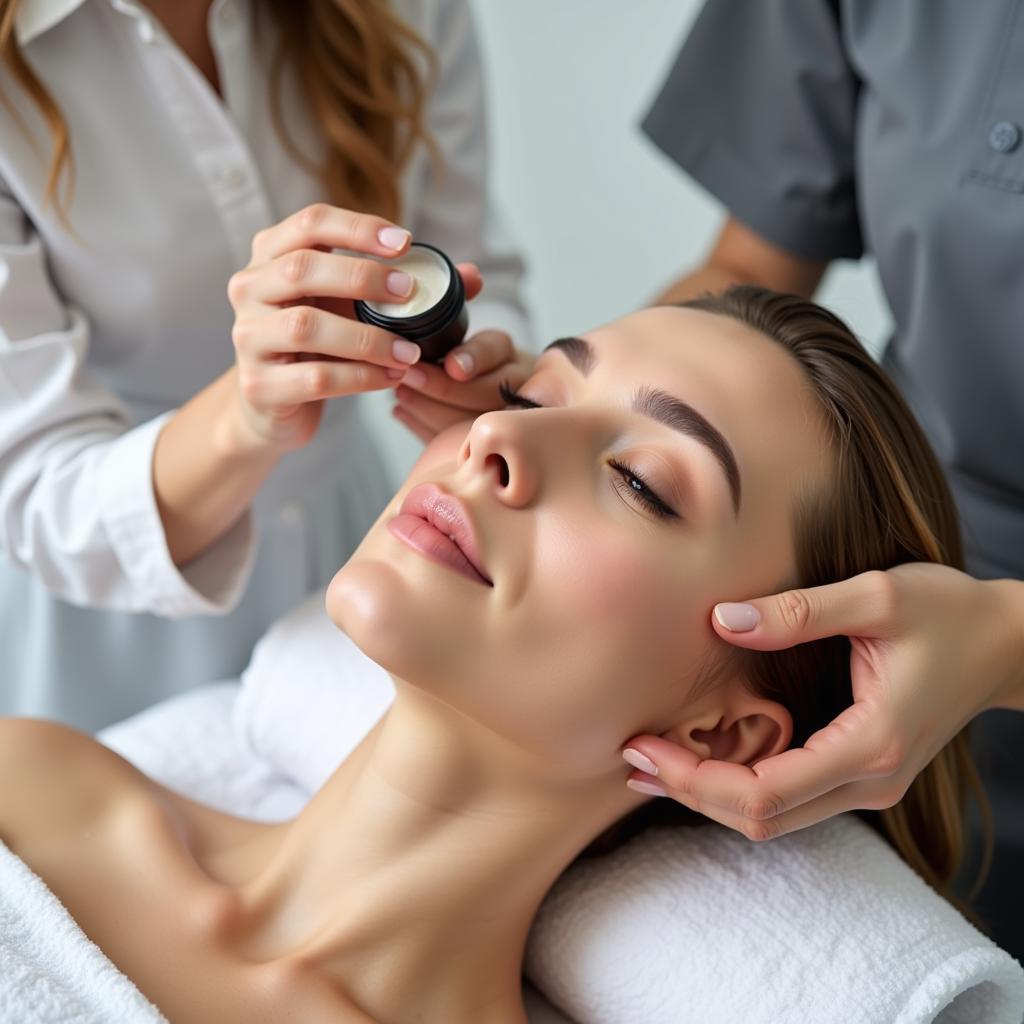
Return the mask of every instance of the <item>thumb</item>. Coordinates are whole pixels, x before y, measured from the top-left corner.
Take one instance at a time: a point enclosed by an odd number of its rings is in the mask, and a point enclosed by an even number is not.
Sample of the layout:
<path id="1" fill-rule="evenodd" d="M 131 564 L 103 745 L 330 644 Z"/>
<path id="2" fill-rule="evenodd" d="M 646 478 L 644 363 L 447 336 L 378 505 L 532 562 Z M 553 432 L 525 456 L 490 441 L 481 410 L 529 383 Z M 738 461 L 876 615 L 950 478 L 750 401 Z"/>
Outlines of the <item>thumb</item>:
<path id="1" fill-rule="evenodd" d="M 755 650 L 779 650 L 826 637 L 841 635 L 874 638 L 891 635 L 895 631 L 896 619 L 893 580 L 883 571 L 870 571 L 840 582 L 812 588 L 796 589 L 744 603 L 720 603 L 712 610 L 712 626 L 719 637 L 734 645 Z"/>
<path id="2" fill-rule="evenodd" d="M 474 263 L 459 263 L 456 268 L 461 277 L 462 277 L 467 301 L 474 299 L 483 289 L 483 278 L 480 270 Z"/>

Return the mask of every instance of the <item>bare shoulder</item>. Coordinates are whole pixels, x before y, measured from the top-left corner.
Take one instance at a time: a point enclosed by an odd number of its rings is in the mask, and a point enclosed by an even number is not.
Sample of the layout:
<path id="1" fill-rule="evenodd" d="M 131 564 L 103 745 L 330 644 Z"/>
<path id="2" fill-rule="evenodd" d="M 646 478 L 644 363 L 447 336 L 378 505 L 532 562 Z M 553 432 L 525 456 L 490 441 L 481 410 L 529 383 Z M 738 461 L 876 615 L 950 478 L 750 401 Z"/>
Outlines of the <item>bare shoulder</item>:
<path id="1" fill-rule="evenodd" d="M 106 808 L 114 797 L 143 796 L 150 787 L 147 779 L 130 764 L 85 733 L 57 723 L 25 718 L 0 718 L 0 839 L 12 847 L 52 836 L 57 830 L 71 828 L 93 819 Z"/>

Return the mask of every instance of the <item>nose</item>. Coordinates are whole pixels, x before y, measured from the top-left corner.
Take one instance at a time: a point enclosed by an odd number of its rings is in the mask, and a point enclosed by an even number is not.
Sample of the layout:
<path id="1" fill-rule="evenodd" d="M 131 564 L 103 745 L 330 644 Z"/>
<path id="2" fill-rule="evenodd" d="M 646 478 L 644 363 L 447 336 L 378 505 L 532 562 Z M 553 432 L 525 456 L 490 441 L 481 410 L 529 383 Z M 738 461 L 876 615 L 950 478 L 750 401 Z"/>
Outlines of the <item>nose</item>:
<path id="1" fill-rule="evenodd" d="M 494 495 L 506 505 L 519 508 L 529 505 L 535 498 L 539 488 L 541 475 L 537 431 L 526 422 L 532 417 L 520 411 L 494 411 L 477 416 L 466 436 L 458 456 L 458 462 L 461 470 L 483 478 Z"/>

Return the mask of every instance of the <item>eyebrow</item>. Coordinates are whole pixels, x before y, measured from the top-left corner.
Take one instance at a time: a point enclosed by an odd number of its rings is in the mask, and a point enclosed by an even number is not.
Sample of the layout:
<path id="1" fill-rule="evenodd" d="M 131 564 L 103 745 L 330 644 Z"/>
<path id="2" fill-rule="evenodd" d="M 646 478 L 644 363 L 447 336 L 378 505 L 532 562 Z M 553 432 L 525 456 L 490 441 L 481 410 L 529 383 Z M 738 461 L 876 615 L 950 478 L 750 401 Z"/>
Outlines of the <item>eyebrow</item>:
<path id="1" fill-rule="evenodd" d="M 634 395 L 632 407 L 635 412 L 665 425 L 699 442 L 715 457 L 723 471 L 730 490 L 735 516 L 739 512 L 741 496 L 741 479 L 737 461 L 733 450 L 722 434 L 696 409 L 660 388 L 642 387 Z M 571 336 L 558 339 L 547 346 L 543 351 L 559 350 L 584 377 L 589 376 L 597 361 L 594 347 L 583 338 Z"/>

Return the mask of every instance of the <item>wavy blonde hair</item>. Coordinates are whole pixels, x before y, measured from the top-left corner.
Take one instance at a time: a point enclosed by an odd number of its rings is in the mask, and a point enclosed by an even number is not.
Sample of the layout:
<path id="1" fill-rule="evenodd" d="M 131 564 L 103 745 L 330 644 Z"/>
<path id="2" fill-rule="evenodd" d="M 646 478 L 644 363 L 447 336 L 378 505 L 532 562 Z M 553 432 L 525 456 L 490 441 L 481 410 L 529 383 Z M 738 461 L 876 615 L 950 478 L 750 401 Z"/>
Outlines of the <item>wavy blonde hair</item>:
<path id="1" fill-rule="evenodd" d="M 272 0 L 260 0 L 258 12 L 272 17 L 278 32 L 278 46 L 271 71 L 271 108 L 277 132 L 294 159 L 320 176 L 330 202 L 397 220 L 401 215 L 399 178 L 418 143 L 425 143 L 434 161 L 440 161 L 437 150 L 425 127 L 425 109 L 437 72 L 436 56 L 422 38 L 391 11 L 386 0 L 297 0 L 286 5 Z M 26 60 L 13 31 L 19 0 L 0 0 L 0 60 L 37 108 L 49 133 L 51 147 L 45 195 L 65 220 L 74 187 L 74 162 L 68 126 L 51 94 Z M 303 153 L 288 134 L 281 108 L 282 77 L 287 69 L 293 72 L 304 100 L 327 144 L 322 164 Z M 30 140 L 35 138 L 7 96 L 0 90 L 0 99 Z"/>

